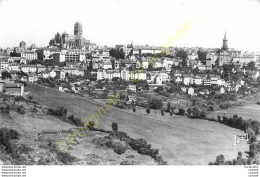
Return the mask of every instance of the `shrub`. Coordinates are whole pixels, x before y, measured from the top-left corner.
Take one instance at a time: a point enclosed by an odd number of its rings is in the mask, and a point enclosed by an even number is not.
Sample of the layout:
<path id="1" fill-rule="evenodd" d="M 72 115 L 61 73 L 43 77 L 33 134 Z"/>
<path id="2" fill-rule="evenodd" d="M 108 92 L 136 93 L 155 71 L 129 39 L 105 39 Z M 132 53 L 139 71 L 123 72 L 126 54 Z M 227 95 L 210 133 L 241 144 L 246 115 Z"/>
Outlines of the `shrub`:
<path id="1" fill-rule="evenodd" d="M 251 158 L 255 158 L 256 153 L 257 152 L 253 150 L 249 152 L 250 159 Z"/>
<path id="2" fill-rule="evenodd" d="M 253 142 L 257 142 L 257 139 L 255 135 L 254 135 L 252 136 L 251 136 L 250 140 L 253 144 Z"/>
<path id="3" fill-rule="evenodd" d="M 180 115 L 184 115 L 185 114 L 185 110 L 183 108 L 179 108 L 179 113 Z"/>
<path id="4" fill-rule="evenodd" d="M 206 114 L 203 110 L 200 114 L 201 117 L 204 118 L 206 117 Z"/>
<path id="5" fill-rule="evenodd" d="M 146 112 L 149 116 L 150 112 L 150 110 L 149 106 L 146 110 Z"/>
<path id="6" fill-rule="evenodd" d="M 254 129 L 255 134 L 258 134 L 259 132 L 259 125 L 255 124 L 252 126 L 253 131 Z"/>
<path id="7" fill-rule="evenodd" d="M 233 160 L 233 165 L 237 165 L 238 163 L 237 159 L 233 159 L 232 162 Z"/>
<path id="8" fill-rule="evenodd" d="M 114 122 L 112 124 L 112 130 L 115 132 L 119 131 L 118 130 L 118 124 Z"/>
<path id="9" fill-rule="evenodd" d="M 164 116 L 164 112 L 165 111 L 161 110 L 161 115 Z"/>
<path id="10" fill-rule="evenodd" d="M 221 117 L 219 116 L 217 116 L 218 121 L 221 122 Z"/>
<path id="11" fill-rule="evenodd" d="M 14 149 L 11 144 L 11 140 L 13 139 L 17 139 L 21 136 L 20 135 L 16 130 L 4 128 L 1 128 L 0 131 L 0 144 L 5 148 L 3 149 L 9 153 L 12 153 L 13 148 Z"/>
<path id="12" fill-rule="evenodd" d="M 191 107 L 190 109 L 189 107 L 187 110 L 188 115 L 191 115 L 192 111 Z"/>
<path id="13" fill-rule="evenodd" d="M 216 157 L 216 163 L 219 165 L 223 165 L 225 162 L 224 154 L 223 156 L 222 154 Z"/>
<path id="14" fill-rule="evenodd" d="M 222 109 L 228 109 L 228 105 L 226 104 L 221 104 L 218 106 Z"/>
<path id="15" fill-rule="evenodd" d="M 73 117 L 75 116 L 73 115 L 72 115 L 68 117 L 68 121 L 69 119 L 74 125 L 79 126 L 83 126 L 84 123 L 83 123 L 81 119 Z"/>
<path id="16" fill-rule="evenodd" d="M 49 114 L 57 116 L 66 116 L 67 114 L 67 109 L 66 109 L 63 107 L 58 107 L 54 110 L 52 109 L 48 109 L 48 114 Z"/>
<path id="17" fill-rule="evenodd" d="M 214 111 L 214 108 L 211 106 L 209 106 L 209 111 Z"/>
<path id="18" fill-rule="evenodd" d="M 93 121 L 89 121 L 87 127 L 91 130 L 93 130 L 94 125 L 95 127 L 95 122 Z"/>
<path id="19" fill-rule="evenodd" d="M 19 112 L 21 114 L 25 114 L 25 110 L 23 106 L 22 105 L 17 108 L 17 112 Z"/>
<path id="20" fill-rule="evenodd" d="M 111 140 L 110 140 L 106 142 L 106 146 L 113 149 L 115 153 L 119 154 L 120 155 L 126 152 L 127 148 L 119 142 L 115 142 Z"/>
<path id="21" fill-rule="evenodd" d="M 239 151 L 238 154 L 238 156 L 242 158 L 242 152 Z"/>
<path id="22" fill-rule="evenodd" d="M 227 123 L 228 119 L 226 116 L 223 116 L 223 123 Z"/>
<path id="23" fill-rule="evenodd" d="M 57 154 L 57 160 L 61 161 L 63 164 L 68 165 L 76 161 L 77 159 L 78 158 L 74 157 L 67 153 L 65 154 L 58 151 Z"/>

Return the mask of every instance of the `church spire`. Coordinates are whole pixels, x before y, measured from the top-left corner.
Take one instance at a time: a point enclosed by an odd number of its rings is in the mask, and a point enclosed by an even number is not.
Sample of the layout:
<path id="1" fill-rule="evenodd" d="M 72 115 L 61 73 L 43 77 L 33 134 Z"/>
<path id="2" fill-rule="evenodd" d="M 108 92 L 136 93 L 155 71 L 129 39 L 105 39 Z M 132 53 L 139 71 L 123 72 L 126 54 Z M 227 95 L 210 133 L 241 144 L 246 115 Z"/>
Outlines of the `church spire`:
<path id="1" fill-rule="evenodd" d="M 222 40 L 227 40 L 226 34 L 226 30 L 225 32 L 224 39 Z"/>
<path id="2" fill-rule="evenodd" d="M 227 50 L 228 48 L 228 41 L 226 35 L 226 30 L 225 32 L 223 41 L 222 50 Z"/>

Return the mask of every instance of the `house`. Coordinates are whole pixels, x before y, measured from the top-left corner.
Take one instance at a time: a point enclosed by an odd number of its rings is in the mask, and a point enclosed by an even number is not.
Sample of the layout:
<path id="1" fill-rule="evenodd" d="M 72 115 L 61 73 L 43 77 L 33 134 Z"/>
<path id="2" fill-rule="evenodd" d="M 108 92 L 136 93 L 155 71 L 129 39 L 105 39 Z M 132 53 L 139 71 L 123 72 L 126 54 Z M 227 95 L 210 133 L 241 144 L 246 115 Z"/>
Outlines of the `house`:
<path id="1" fill-rule="evenodd" d="M 190 87 L 189 89 L 188 87 L 187 94 L 192 95 L 194 95 L 194 88 Z"/>
<path id="2" fill-rule="evenodd" d="M 38 76 L 34 73 L 29 73 L 28 76 L 28 82 L 32 83 L 38 81 Z"/>
<path id="3" fill-rule="evenodd" d="M 50 76 L 50 72 L 47 70 L 43 71 L 42 70 L 41 76 L 44 78 L 48 78 Z"/>
<path id="4" fill-rule="evenodd" d="M 128 85 L 128 90 L 133 91 L 131 92 L 136 92 L 136 85 Z"/>
<path id="5" fill-rule="evenodd" d="M 222 86 L 219 91 L 220 94 L 224 94 L 225 92 L 225 90 Z"/>
<path id="6" fill-rule="evenodd" d="M 57 79 L 61 80 L 65 80 L 65 75 L 66 75 L 64 71 L 65 70 L 55 70 L 57 78 Z"/>
<path id="7" fill-rule="evenodd" d="M 127 97 L 127 101 L 128 99 L 127 104 L 131 104 L 133 101 L 135 104 L 136 100 L 136 96 L 134 95 L 128 94 Z"/>
<path id="8" fill-rule="evenodd" d="M 7 69 L 15 71 L 20 71 L 20 67 L 18 63 L 10 63 L 9 66 L 9 68 Z"/>
<path id="9" fill-rule="evenodd" d="M 259 71 L 254 71 L 251 73 L 251 77 L 255 80 L 259 77 Z"/>
<path id="10" fill-rule="evenodd" d="M 22 65 L 21 67 L 21 71 L 25 72 L 26 73 L 36 73 L 37 69 L 36 65 Z"/>
<path id="11" fill-rule="evenodd" d="M 162 77 L 158 76 L 155 78 L 155 83 L 161 85 L 163 81 Z"/>
<path id="12" fill-rule="evenodd" d="M 9 68 L 9 63 L 7 59 L 1 59 L 0 62 L 0 70 L 3 70 Z"/>
<path id="13" fill-rule="evenodd" d="M 104 62 L 103 65 L 103 69 L 112 69 L 112 63 L 110 62 Z"/>
<path id="14" fill-rule="evenodd" d="M 19 96 L 23 96 L 24 92 L 24 85 L 20 83 L 6 83 L 5 86 L 5 93 L 11 95 Z"/>
<path id="15" fill-rule="evenodd" d="M 49 76 L 53 78 L 56 77 L 56 73 L 53 69 L 51 72 L 50 70 Z"/>
<path id="16" fill-rule="evenodd" d="M 185 93 L 190 95 L 194 95 L 194 88 L 190 87 L 189 88 L 187 87 L 181 87 L 181 90 Z"/>
<path id="17" fill-rule="evenodd" d="M 41 73 L 41 72 L 46 70 L 46 67 L 44 65 L 38 64 L 36 65 L 37 69 L 37 73 Z"/>
<path id="18" fill-rule="evenodd" d="M 183 84 L 186 85 L 190 85 L 192 81 L 193 77 L 191 75 L 187 74 L 183 74 Z"/>

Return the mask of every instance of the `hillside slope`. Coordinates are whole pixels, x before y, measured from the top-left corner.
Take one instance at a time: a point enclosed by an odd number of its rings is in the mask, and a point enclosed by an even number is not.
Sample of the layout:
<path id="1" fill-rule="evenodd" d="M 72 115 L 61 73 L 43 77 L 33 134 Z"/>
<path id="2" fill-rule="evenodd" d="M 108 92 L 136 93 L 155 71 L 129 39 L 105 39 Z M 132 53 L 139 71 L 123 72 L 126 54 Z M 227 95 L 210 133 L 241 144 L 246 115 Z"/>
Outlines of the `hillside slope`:
<path id="1" fill-rule="evenodd" d="M 0 146 L 0 164 L 33 165 L 57 165 L 70 164 L 93 165 L 118 165 L 122 164 L 135 165 L 151 165 L 158 164 L 149 156 L 140 154 L 128 146 L 124 145 L 124 143 L 112 137 L 107 133 L 96 131 L 89 131 L 87 136 L 80 138 L 76 138 L 73 143 L 73 148 L 69 151 L 68 155 L 61 154 L 58 150 L 58 144 L 70 133 L 76 134 L 77 128 L 74 126 L 65 122 L 54 116 L 46 114 L 47 110 L 44 106 L 39 105 L 26 100 L 15 101 L 13 97 L 7 97 L 0 94 L 0 139 L 3 138 L 3 131 L 12 129 L 20 134 L 19 139 L 10 140 L 12 153 L 7 151 L 7 145 L 4 149 Z M 110 141 L 118 143 L 126 149 L 125 153 L 120 155 L 113 150 L 113 148 L 108 147 L 101 143 L 106 137 L 111 138 Z M 18 107 L 22 107 L 25 113 L 18 111 Z"/>
<path id="2" fill-rule="evenodd" d="M 112 108 L 99 122 L 99 128 L 110 129 L 112 122 L 117 122 L 120 130 L 124 131 L 132 137 L 137 138 L 145 138 L 154 148 L 159 149 L 160 153 L 169 164 L 180 165 L 207 165 L 210 161 L 214 161 L 217 155 L 222 154 L 228 159 L 232 159 L 237 156 L 237 151 L 248 151 L 248 146 L 246 142 L 242 142 L 236 147 L 232 146 L 235 135 L 240 135 L 244 134 L 242 131 L 228 127 L 219 123 L 202 120 L 186 119 L 188 118 L 176 116 L 163 118 L 159 117 L 154 119 Z M 88 118 L 93 115 L 94 111 L 98 110 L 101 104 L 95 103 L 81 97 L 73 96 L 68 94 L 64 94 L 58 91 L 44 87 L 34 86 L 29 86 L 25 89 L 31 92 L 38 100 L 42 104 L 51 107 L 63 106 L 75 115 L 83 120 L 87 117 Z"/>

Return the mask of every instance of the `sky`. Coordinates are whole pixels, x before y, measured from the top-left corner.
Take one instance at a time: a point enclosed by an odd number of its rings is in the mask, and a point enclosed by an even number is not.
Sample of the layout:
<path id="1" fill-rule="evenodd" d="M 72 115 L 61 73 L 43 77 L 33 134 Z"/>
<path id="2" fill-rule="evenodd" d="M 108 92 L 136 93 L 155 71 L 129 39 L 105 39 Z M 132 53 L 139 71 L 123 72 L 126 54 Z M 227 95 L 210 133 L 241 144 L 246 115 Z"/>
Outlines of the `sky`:
<path id="1" fill-rule="evenodd" d="M 192 24 L 190 29 L 186 31 L 174 46 L 187 47 L 193 47 L 197 46 L 215 48 L 221 48 L 225 30 L 227 34 L 229 47 L 244 51 L 260 51 L 260 0 L 155 0 L 0 0 L 0 48 L 13 47 L 18 47 L 20 41 L 26 41 L 28 48 L 31 44 L 35 44 L 39 47 L 47 46 L 50 40 L 57 32 L 62 33 L 65 31 L 72 35 L 75 21 L 81 22 L 83 26 L 83 35 L 92 42 L 101 45 L 115 46 L 117 44 L 127 45 L 133 42 L 134 45 L 154 45 L 161 46 L 165 44 L 187 21 Z"/>

